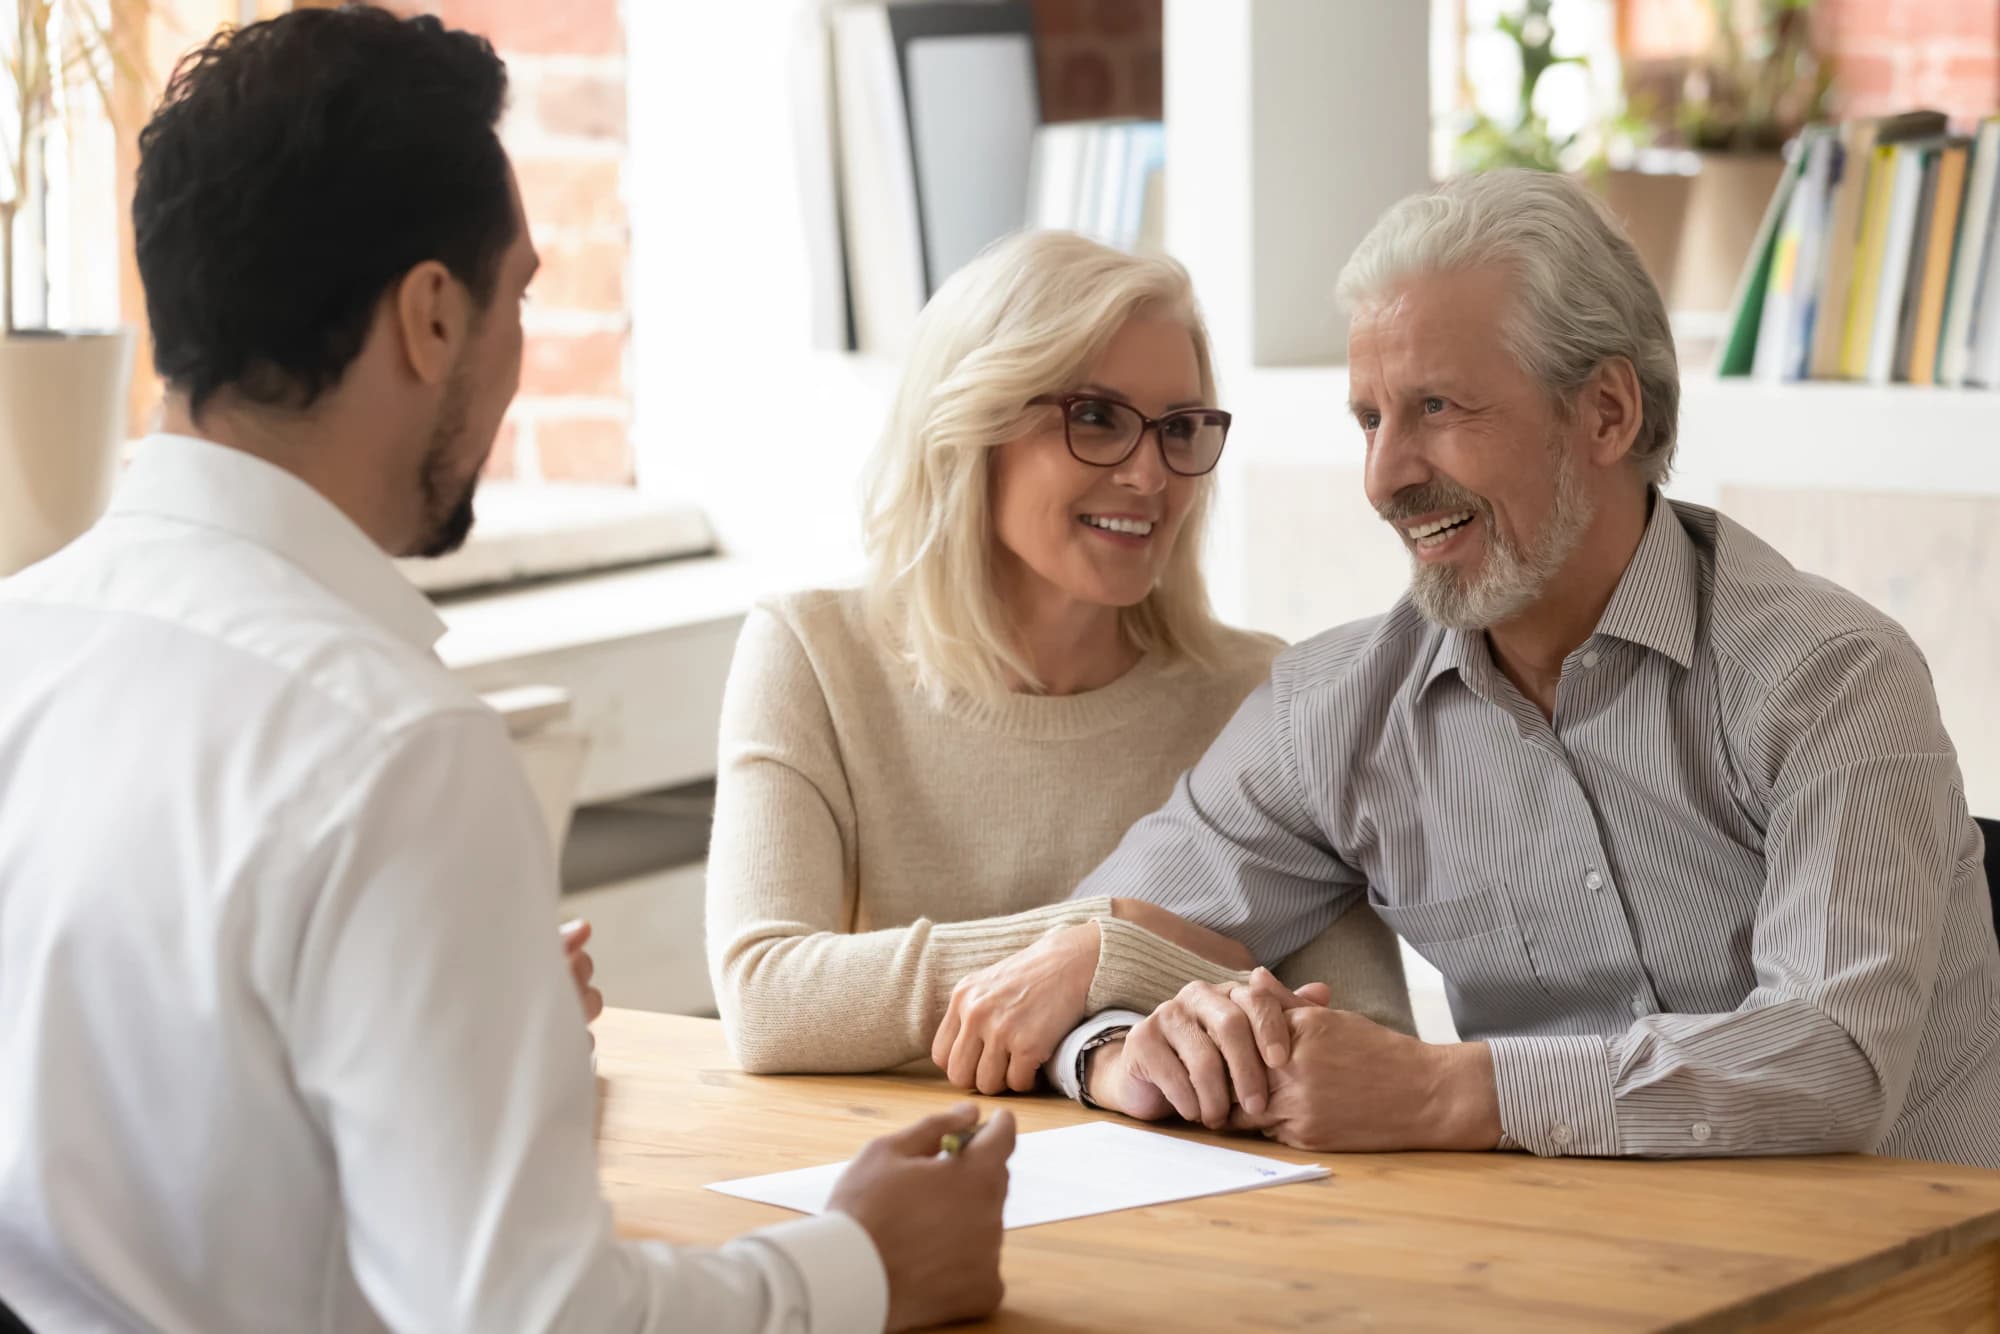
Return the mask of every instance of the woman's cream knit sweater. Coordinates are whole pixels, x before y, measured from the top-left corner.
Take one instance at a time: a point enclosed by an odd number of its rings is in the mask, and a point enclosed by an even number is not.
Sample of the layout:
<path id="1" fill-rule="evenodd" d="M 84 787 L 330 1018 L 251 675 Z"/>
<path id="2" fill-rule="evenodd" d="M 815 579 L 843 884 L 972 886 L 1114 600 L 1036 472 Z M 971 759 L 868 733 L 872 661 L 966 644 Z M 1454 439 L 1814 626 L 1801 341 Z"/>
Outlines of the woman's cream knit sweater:
<path id="1" fill-rule="evenodd" d="M 1021 950 L 1055 927 L 1098 919 L 1103 937 L 1090 1006 L 1150 1009 L 1191 979 L 1222 980 L 1240 976 L 1110 917 L 1110 900 L 1067 897 L 1136 820 L 1160 804 L 1268 669 L 1278 641 L 1229 630 L 1222 662 L 1206 670 L 1150 654 L 1111 686 L 1072 696 L 1015 695 L 993 704 L 967 700 L 940 707 L 917 691 L 905 667 L 872 640 L 857 591 L 797 594 L 753 609 L 741 635 L 725 693 L 707 897 L 707 950 L 720 1010 L 736 1057 L 751 1071 L 862 1071 L 892 1067 L 923 1056 L 955 984 L 966 974 Z M 1407 998 L 1393 938 L 1371 912 L 1355 910 L 1280 972 L 1294 981 L 1316 976 L 1332 984 L 1336 1003 L 1409 1030 Z"/>

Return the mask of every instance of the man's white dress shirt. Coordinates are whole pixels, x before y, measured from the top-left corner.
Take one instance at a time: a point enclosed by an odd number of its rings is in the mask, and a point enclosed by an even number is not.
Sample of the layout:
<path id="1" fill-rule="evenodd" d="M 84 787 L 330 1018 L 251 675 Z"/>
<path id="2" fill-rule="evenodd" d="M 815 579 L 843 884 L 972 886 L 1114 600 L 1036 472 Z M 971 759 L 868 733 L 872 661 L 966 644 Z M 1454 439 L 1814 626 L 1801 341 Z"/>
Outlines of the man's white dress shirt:
<path id="1" fill-rule="evenodd" d="M 595 1178 L 594 1093 L 579 1005 L 554 933 L 556 876 L 546 834 L 501 724 L 431 654 L 442 624 L 381 551 L 335 507 L 294 476 L 234 449 L 167 435 L 144 444 L 104 521 L 64 552 L 0 585 L 0 1294 L 33 1328 L 189 1331 L 843 1331 L 881 1328 L 888 1298 L 882 1264 L 865 1231 L 842 1214 L 790 1222 L 709 1252 L 618 1241 Z"/>

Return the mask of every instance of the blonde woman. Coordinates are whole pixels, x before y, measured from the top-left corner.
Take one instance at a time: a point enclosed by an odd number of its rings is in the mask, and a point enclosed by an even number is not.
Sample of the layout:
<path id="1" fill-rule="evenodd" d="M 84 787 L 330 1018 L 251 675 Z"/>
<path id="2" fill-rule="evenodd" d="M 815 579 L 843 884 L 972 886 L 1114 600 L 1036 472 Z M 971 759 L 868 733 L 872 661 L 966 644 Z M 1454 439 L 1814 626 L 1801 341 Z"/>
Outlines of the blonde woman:
<path id="1" fill-rule="evenodd" d="M 1190 975 L 1220 981 L 1252 963 L 1240 945 L 1137 901 L 1066 899 L 1137 818 L 1154 809 L 1267 671 L 1279 642 L 1223 626 L 1211 614 L 1198 559 L 1229 415 L 1218 408 L 1207 340 L 1185 272 L 1170 260 L 1132 257 L 1066 233 L 1031 233 L 998 244 L 948 281 L 925 310 L 872 474 L 865 518 L 871 571 L 864 589 L 800 593 L 756 608 L 744 628 L 725 693 L 707 907 L 708 952 L 720 1010 L 736 1057 L 751 1072 L 856 1071 L 892 1067 L 926 1055 L 960 979 L 1034 945 L 1063 986 L 1019 986 L 998 1004 L 1045 1015 L 1046 1042 L 1019 1044 L 995 1070 L 966 1055 L 959 1082 L 991 1092 L 1032 1087 L 1038 1063 L 1087 1004 L 1149 1007 L 1167 997 L 1131 993 L 1093 969 L 1105 932 L 1141 932 L 1186 955 Z M 1394 941 L 1369 913 L 1353 913 L 1332 929 L 1343 1005 L 1409 1025 Z"/>

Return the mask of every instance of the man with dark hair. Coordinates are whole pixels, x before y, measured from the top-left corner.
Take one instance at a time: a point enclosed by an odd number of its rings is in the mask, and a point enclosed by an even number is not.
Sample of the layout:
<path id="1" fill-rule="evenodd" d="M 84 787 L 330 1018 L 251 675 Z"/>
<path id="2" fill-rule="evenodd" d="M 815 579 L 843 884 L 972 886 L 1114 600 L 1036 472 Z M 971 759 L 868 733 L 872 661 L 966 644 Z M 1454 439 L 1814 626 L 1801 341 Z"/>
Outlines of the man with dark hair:
<path id="1" fill-rule="evenodd" d="M 219 36 L 182 64 L 142 141 L 133 218 L 159 369 L 168 384 L 167 431 L 143 444 L 107 516 L 83 539 L 0 589 L 0 1296 L 33 1327 L 173 1330 L 867 1330 L 983 1315 L 999 1301 L 1000 1212 L 1013 1129 L 1004 1117 L 955 1158 L 936 1155 L 943 1134 L 971 1123 L 968 1106 L 870 1146 L 836 1191 L 833 1210 L 703 1252 L 618 1242 L 596 1185 L 586 1027 L 553 937 L 554 861 L 500 721 L 442 669 L 431 649 L 443 626 L 385 556 L 449 551 L 470 530 L 475 481 L 519 378 L 522 297 L 537 264 L 511 168 L 496 135 L 507 72 L 484 41 L 425 19 L 357 7 L 296 13 Z"/>

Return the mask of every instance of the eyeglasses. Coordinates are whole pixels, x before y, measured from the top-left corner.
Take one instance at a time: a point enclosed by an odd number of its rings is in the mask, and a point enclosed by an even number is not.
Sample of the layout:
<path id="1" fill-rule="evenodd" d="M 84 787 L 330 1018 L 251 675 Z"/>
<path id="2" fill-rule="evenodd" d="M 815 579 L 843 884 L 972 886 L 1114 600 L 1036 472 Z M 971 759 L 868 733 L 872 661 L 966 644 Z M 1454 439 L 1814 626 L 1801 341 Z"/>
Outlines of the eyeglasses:
<path id="1" fill-rule="evenodd" d="M 1102 394 L 1073 393 L 1042 396 L 1029 400 L 1031 406 L 1057 406 L 1062 409 L 1067 448 L 1078 461 L 1097 467 L 1118 467 L 1133 455 L 1148 430 L 1154 430 L 1165 466 L 1176 475 L 1192 477 L 1207 474 L 1218 464 L 1231 422 L 1231 414 L 1218 409 L 1202 408 L 1176 410 L 1156 419 L 1149 417 L 1130 404 Z"/>

